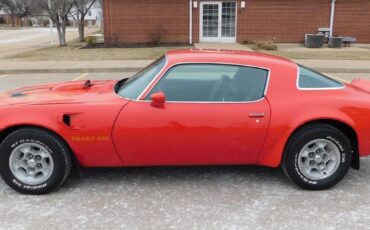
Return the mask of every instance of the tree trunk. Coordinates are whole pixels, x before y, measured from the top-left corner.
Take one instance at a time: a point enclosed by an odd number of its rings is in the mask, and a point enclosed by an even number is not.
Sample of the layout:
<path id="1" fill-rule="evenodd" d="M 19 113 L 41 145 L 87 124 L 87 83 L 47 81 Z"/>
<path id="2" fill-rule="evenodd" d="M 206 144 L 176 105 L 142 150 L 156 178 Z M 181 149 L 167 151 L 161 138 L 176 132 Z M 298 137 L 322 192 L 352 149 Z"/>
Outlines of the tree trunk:
<path id="1" fill-rule="evenodd" d="M 85 29 L 84 20 L 85 16 L 81 14 L 81 17 L 79 21 L 79 41 L 82 41 L 80 42 L 84 41 L 84 27 Z"/>
<path id="2" fill-rule="evenodd" d="M 56 24 L 56 28 L 58 33 L 59 45 L 62 46 L 63 44 L 63 38 L 62 34 L 61 25 L 58 23 L 54 23 Z"/>
<path id="3" fill-rule="evenodd" d="M 61 44 L 62 46 L 66 45 L 66 22 L 67 18 L 63 18 L 62 25 L 62 29 L 61 27 L 62 31 L 62 44 Z"/>
<path id="4" fill-rule="evenodd" d="M 14 11 L 11 11 L 11 17 L 12 27 L 15 27 L 15 16 Z"/>
<path id="5" fill-rule="evenodd" d="M 62 17 L 60 15 L 57 21 L 54 21 L 54 23 L 56 26 L 56 27 L 58 34 L 59 42 L 59 46 L 63 46 L 66 45 L 66 23 L 68 19 L 68 17 Z"/>

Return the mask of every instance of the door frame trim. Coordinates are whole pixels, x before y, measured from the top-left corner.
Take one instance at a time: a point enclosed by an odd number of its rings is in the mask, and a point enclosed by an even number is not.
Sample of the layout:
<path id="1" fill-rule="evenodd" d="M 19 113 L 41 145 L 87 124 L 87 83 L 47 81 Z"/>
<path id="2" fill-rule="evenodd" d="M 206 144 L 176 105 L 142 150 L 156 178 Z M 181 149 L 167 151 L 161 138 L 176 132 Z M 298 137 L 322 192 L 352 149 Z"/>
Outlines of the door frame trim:
<path id="1" fill-rule="evenodd" d="M 203 43 L 201 42 L 208 43 L 206 42 L 215 43 L 219 42 L 222 43 L 236 43 L 237 33 L 238 9 L 238 2 L 236 1 L 229 1 L 235 3 L 235 37 L 222 37 L 222 3 L 224 3 L 224 1 L 202 1 L 200 2 L 199 11 L 199 42 Z M 210 40 L 208 41 L 204 41 L 203 34 L 203 8 L 204 4 L 218 4 L 219 6 L 219 22 L 219 26 L 218 30 L 219 36 L 214 38 L 205 38 Z"/>
<path id="2" fill-rule="evenodd" d="M 138 98 L 133 101 L 142 102 L 152 102 L 149 100 L 145 100 L 145 99 L 150 92 L 155 86 L 165 75 L 170 69 L 178 65 L 189 64 L 208 64 L 229 65 L 246 67 L 255 68 L 263 70 L 265 70 L 268 72 L 264 90 L 262 98 L 259 99 L 254 101 L 229 102 L 220 102 L 198 101 L 167 101 L 165 102 L 178 103 L 192 103 L 197 104 L 201 103 L 218 104 L 247 104 L 254 103 L 262 101 L 266 99 L 267 93 L 270 83 L 271 74 L 271 70 L 269 68 L 258 66 L 249 65 L 243 64 L 239 64 L 223 62 L 180 62 L 165 67 L 158 76 L 155 77 L 152 82 L 149 83 L 147 88 L 142 92 Z"/>

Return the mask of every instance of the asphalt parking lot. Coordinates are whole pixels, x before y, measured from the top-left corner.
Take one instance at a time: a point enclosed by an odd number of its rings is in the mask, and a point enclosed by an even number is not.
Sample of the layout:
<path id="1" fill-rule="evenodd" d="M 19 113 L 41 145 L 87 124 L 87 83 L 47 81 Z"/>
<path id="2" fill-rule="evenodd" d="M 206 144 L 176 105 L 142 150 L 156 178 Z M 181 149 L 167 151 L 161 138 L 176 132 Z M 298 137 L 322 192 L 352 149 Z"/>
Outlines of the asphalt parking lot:
<path id="1" fill-rule="evenodd" d="M 61 189 L 49 195 L 39 196 L 31 196 L 21 195 L 13 191 L 0 180 L 0 229 L 154 229 L 370 229 L 370 158 L 361 159 L 361 171 L 351 170 L 341 183 L 329 190 L 316 192 L 302 190 L 291 183 L 280 170 L 254 166 L 186 167 L 157 167 L 110 169 L 83 169 L 83 177 L 71 177 Z M 19 87 L 31 85 L 72 80 L 97 79 L 118 79 L 131 76 L 135 73 L 79 73 L 77 74 L 31 74 L 0 75 L 0 92 Z M 350 80 L 359 76 L 370 79 L 370 74 L 333 74 L 334 76 Z"/>

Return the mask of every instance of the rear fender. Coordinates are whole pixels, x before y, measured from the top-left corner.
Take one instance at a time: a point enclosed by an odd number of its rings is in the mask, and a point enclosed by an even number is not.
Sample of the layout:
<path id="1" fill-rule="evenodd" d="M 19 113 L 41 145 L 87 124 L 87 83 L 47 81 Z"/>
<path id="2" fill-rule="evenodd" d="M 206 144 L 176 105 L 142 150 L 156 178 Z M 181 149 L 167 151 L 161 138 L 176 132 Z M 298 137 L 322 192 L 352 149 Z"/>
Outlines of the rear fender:
<path id="1" fill-rule="evenodd" d="M 354 123 L 352 119 L 345 114 L 341 113 L 336 116 L 318 116 L 313 114 L 300 117 L 289 122 L 287 121 L 286 125 L 282 125 L 281 126 L 282 122 L 271 121 L 270 129 L 264 146 L 258 159 L 258 164 L 270 167 L 277 167 L 281 164 L 281 160 L 285 150 L 286 145 L 289 139 L 296 130 L 308 123 L 316 121 L 325 120 L 332 120 L 341 122 L 346 124 L 351 127 L 354 127 Z M 304 119 L 304 117 L 316 117 L 309 119 Z M 328 111 L 327 115 L 328 114 L 333 113 Z M 325 114 L 325 111 L 322 112 Z"/>

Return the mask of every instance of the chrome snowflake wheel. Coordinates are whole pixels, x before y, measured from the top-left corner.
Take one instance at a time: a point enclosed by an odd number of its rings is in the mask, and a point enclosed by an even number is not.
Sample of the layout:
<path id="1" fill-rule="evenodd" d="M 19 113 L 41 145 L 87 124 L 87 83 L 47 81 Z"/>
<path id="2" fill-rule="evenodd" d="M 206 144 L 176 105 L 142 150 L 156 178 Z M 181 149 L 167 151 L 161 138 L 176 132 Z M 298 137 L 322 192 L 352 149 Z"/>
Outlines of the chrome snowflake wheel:
<path id="1" fill-rule="evenodd" d="M 339 166 L 341 157 L 339 149 L 335 143 L 327 139 L 316 139 L 308 143 L 303 147 L 298 155 L 298 166 L 301 173 L 307 178 L 313 180 L 321 180 L 329 177 L 335 173 Z"/>
<path id="2" fill-rule="evenodd" d="M 16 147 L 12 152 L 9 159 L 9 166 L 11 171 L 16 179 L 23 183 L 30 185 L 38 185 L 46 182 L 51 176 L 53 172 L 54 166 L 53 158 L 50 153 L 46 148 L 39 144 L 35 143 L 24 143 Z"/>

